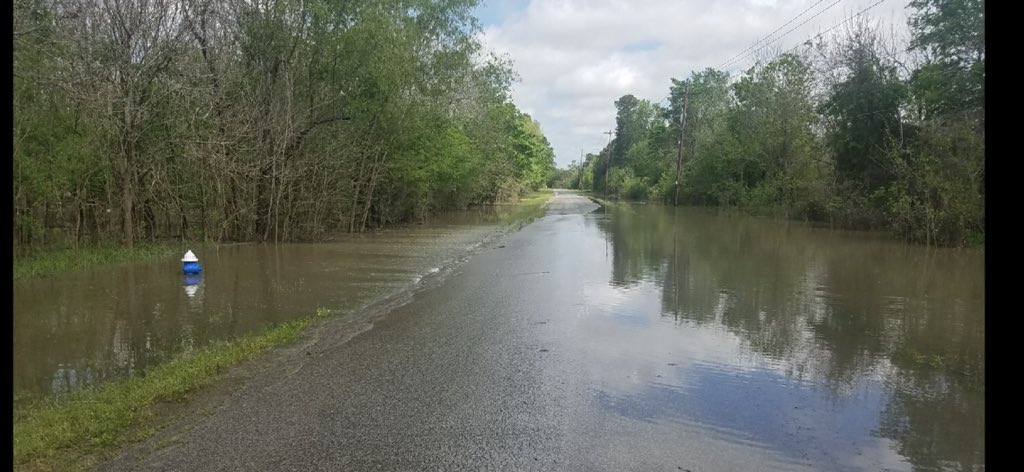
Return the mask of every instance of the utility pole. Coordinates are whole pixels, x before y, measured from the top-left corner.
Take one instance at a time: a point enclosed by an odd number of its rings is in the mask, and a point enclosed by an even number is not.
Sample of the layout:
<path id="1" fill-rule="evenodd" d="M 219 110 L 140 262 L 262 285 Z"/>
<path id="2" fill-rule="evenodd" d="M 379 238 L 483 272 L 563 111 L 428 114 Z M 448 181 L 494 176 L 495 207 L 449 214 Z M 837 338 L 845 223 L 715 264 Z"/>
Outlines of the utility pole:
<path id="1" fill-rule="evenodd" d="M 609 172 L 612 150 L 610 146 L 611 141 L 614 130 L 611 130 L 603 133 L 609 135 L 608 147 L 608 157 L 605 171 L 604 186 L 604 196 L 606 200 L 608 197 L 608 172 Z"/>
<path id="2" fill-rule="evenodd" d="M 571 172 L 573 170 L 576 165 L 577 160 L 572 160 L 570 165 L 568 169 Z M 570 182 L 568 187 L 571 189 L 572 187 L 572 183 Z"/>
<path id="3" fill-rule="evenodd" d="M 679 181 L 680 175 L 681 165 L 683 157 L 684 132 L 685 126 L 685 119 L 687 104 L 687 92 L 684 88 L 683 95 L 683 105 L 680 120 L 680 134 L 679 149 L 677 163 L 677 168 L 675 180 L 675 185 L 674 206 L 678 206 Z"/>
<path id="4" fill-rule="evenodd" d="M 582 172 L 584 165 L 584 151 L 581 147 L 581 152 L 580 165 L 578 170 L 577 189 L 582 191 Z"/>

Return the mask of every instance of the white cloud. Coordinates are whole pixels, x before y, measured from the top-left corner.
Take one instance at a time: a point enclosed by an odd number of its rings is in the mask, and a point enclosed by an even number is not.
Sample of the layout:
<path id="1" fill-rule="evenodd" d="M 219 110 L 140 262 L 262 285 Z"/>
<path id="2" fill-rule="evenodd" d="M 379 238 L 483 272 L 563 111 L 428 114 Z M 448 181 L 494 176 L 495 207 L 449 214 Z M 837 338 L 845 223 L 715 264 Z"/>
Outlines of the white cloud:
<path id="1" fill-rule="evenodd" d="M 485 27 L 480 40 L 492 51 L 509 54 L 522 81 L 514 85 L 512 96 L 518 107 L 538 120 L 555 150 L 558 166 L 565 167 L 583 151 L 596 153 L 606 144 L 608 136 L 600 133 L 614 128 L 614 101 L 628 93 L 659 103 L 667 97 L 671 78 L 687 78 L 692 71 L 720 65 L 810 7 L 808 12 L 775 34 L 782 34 L 821 11 L 825 11 L 772 45 L 786 50 L 871 5 L 873 0 L 844 0 L 826 10 L 833 1 L 801 0 L 647 0 L 642 1 L 608 0 L 533 0 L 517 9 L 511 6 L 523 0 L 493 1 L 489 11 L 502 11 L 502 21 L 493 21 Z M 905 24 L 907 0 L 885 0 L 864 15 Z M 743 61 L 729 69 L 734 72 L 748 66 L 751 61 Z"/>

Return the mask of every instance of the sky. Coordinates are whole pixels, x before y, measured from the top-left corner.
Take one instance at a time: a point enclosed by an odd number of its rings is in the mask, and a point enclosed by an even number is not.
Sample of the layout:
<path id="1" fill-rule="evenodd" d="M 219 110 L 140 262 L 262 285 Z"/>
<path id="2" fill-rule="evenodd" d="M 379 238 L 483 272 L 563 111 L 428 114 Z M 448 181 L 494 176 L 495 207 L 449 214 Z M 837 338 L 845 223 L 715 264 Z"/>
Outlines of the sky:
<path id="1" fill-rule="evenodd" d="M 486 50 L 509 56 L 521 80 L 513 85 L 512 97 L 519 109 L 537 119 L 555 151 L 557 167 L 565 168 L 583 152 L 598 153 L 610 138 L 604 132 L 615 129 L 615 100 L 627 93 L 657 103 L 667 98 L 672 78 L 682 79 L 711 66 L 736 74 L 752 65 L 755 57 L 744 52 L 757 43 L 754 51 L 788 50 L 829 29 L 869 7 L 862 15 L 886 26 L 895 25 L 906 35 L 907 0 L 483 0 L 475 12 L 483 27 L 480 39 Z M 743 53 L 733 64 L 724 64 Z"/>

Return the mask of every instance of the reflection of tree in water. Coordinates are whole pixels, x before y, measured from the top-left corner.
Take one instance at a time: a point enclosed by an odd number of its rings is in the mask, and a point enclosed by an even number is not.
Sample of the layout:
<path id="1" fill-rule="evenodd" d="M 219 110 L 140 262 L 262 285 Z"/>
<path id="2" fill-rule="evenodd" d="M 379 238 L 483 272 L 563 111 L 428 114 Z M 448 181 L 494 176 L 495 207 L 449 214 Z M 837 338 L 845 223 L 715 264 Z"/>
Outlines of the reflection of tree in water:
<path id="1" fill-rule="evenodd" d="M 890 399 L 882 413 L 881 421 L 876 434 L 894 441 L 898 446 L 897 452 L 913 461 L 914 465 L 922 470 L 983 470 L 985 461 L 984 396 L 975 385 L 940 368 L 933 369 L 914 366 L 908 369 L 900 368 L 900 374 L 892 377 L 900 383 L 893 386 Z"/>
<path id="2" fill-rule="evenodd" d="M 17 345 L 21 346 L 15 368 L 15 394 L 26 401 L 48 393 L 61 398 L 76 390 L 94 388 L 108 381 L 143 374 L 147 368 L 164 362 L 181 353 L 184 346 L 193 346 L 201 341 L 192 333 L 206 329 L 205 317 L 185 308 L 190 299 L 178 289 L 177 274 L 166 275 L 163 267 L 129 264 L 124 266 L 106 268 L 103 281 L 91 284 L 61 284 L 61 290 L 54 290 L 47 284 L 38 283 L 22 289 L 19 294 L 26 306 L 35 305 L 46 307 L 34 311 L 47 315 L 34 318 L 19 318 Z M 173 290 L 155 293 L 145 286 L 158 278 L 168 279 Z M 191 313 L 196 319 L 195 323 L 183 322 L 175 316 L 182 313 Z"/>
<path id="3" fill-rule="evenodd" d="M 891 392 L 876 434 L 894 441 L 900 452 L 917 467 L 971 467 L 984 462 L 984 401 L 983 266 L 980 255 L 964 251 L 942 251 L 901 244 L 873 236 L 810 229 L 802 224 L 768 219 L 716 216 L 704 211 L 682 208 L 674 219 L 672 208 L 630 206 L 612 208 L 610 219 L 600 220 L 597 225 L 611 237 L 613 257 L 612 285 L 628 287 L 650 280 L 662 287 L 662 316 L 674 317 L 677 322 L 724 328 L 738 337 L 752 353 L 783 361 L 791 374 L 827 386 L 837 397 L 854 391 L 860 383 L 880 378 Z"/>
<path id="4" fill-rule="evenodd" d="M 382 281 L 384 276 L 327 272 L 362 254 L 353 248 L 312 245 L 251 245 L 227 246 L 197 254 L 204 263 L 204 273 L 194 281 L 182 274 L 177 258 L 171 263 L 142 263 L 103 267 L 101 271 L 67 274 L 49 279 L 19 281 L 15 289 L 14 394 L 23 399 L 49 394 L 58 394 L 134 375 L 142 375 L 150 367 L 209 345 L 213 341 L 235 338 L 265 326 L 308 314 L 318 304 L 337 296 L 338 290 L 350 290 L 355 301 L 367 296 L 361 290 L 345 287 L 345 280 Z M 387 248 L 379 239 L 361 238 L 358 249 Z M 442 239 L 429 232 L 424 242 L 428 244 Z M 182 289 L 195 284 L 195 293 Z M 89 383 L 85 371 L 92 372 Z"/>

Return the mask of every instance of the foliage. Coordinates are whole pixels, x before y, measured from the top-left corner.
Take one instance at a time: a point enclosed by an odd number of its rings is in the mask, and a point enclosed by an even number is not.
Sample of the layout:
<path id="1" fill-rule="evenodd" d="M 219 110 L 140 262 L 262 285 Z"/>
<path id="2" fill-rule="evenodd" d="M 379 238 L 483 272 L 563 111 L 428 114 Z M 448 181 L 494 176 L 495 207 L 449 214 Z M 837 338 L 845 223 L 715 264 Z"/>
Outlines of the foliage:
<path id="1" fill-rule="evenodd" d="M 202 0 L 98 3 L 87 0 L 17 0 L 14 10 L 14 230 L 17 246 L 71 247 L 119 240 L 124 246 L 166 238 L 223 241 L 315 239 L 331 231 L 360 231 L 386 224 L 427 218 L 434 211 L 484 202 L 507 202 L 542 186 L 553 167 L 553 152 L 538 123 L 518 110 L 508 97 L 515 75 L 506 58 L 481 54 L 473 0 L 334 2 L 325 1 L 260 3 Z"/>
<path id="2" fill-rule="evenodd" d="M 296 339 L 306 327 L 330 315 L 329 311 L 321 309 L 314 315 L 278 325 L 236 340 L 216 344 L 153 369 L 143 377 L 134 377 L 106 385 L 94 391 L 83 391 L 67 401 L 51 400 L 15 411 L 13 430 L 14 465 L 16 469 L 49 470 L 67 470 L 84 468 L 98 456 L 128 442 L 141 439 L 154 433 L 152 424 L 159 420 L 153 407 L 162 402 L 181 401 L 201 387 L 210 383 L 225 369 L 273 347 Z"/>
<path id="3" fill-rule="evenodd" d="M 984 230 L 984 195 L 979 184 L 984 170 L 983 146 L 976 131 L 966 124 L 957 123 L 951 125 L 929 124 L 919 133 L 915 142 L 905 154 L 892 154 L 891 159 L 897 175 L 896 182 L 888 190 L 886 211 L 895 232 L 906 239 L 941 245 L 963 246 L 983 238 Z"/>
<path id="4" fill-rule="evenodd" d="M 672 78 L 666 108 L 628 94 L 615 101 L 616 132 L 609 146 L 587 157 L 580 167 L 579 187 L 625 199 L 736 207 L 759 213 L 782 213 L 795 218 L 827 222 L 835 227 L 888 230 L 908 240 L 929 244 L 964 246 L 984 241 L 984 1 L 974 0 L 914 0 L 910 24 L 914 38 L 902 49 L 877 26 L 860 20 L 841 35 L 757 64 L 735 78 L 714 68 L 693 73 L 685 80 Z M 902 53 L 924 54 L 912 68 L 915 59 Z"/>
<path id="5" fill-rule="evenodd" d="M 141 244 L 129 249 L 119 245 L 109 244 L 77 249 L 54 250 L 23 250 L 14 260 L 13 272 L 15 280 L 77 270 L 90 269 L 100 266 L 130 261 L 167 259 L 172 256 L 181 256 L 183 244 L 162 242 Z M 188 247 L 201 247 L 203 243 L 194 243 Z"/>

